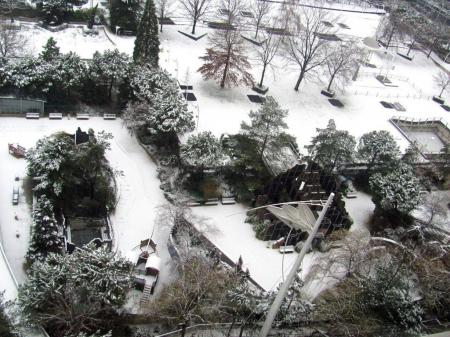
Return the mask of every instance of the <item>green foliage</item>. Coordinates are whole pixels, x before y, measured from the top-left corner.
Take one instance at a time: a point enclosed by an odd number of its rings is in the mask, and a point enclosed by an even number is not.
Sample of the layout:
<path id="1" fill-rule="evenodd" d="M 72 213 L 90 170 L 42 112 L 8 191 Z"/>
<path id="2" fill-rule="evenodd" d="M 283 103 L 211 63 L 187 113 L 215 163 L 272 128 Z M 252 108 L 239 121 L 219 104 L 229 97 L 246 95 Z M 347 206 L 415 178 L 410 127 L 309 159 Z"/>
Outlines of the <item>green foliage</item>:
<path id="1" fill-rule="evenodd" d="M 60 49 L 57 45 L 56 41 L 51 37 L 50 37 L 45 44 L 41 53 L 40 56 L 44 61 L 52 61 L 56 59 L 60 56 Z"/>
<path id="2" fill-rule="evenodd" d="M 33 219 L 31 239 L 30 245 L 27 254 L 27 260 L 30 264 L 37 260 L 43 260 L 49 253 L 61 253 L 63 249 L 63 245 L 62 234 L 59 230 L 57 221 L 54 215 L 53 206 L 49 199 L 44 196 L 39 196 L 34 206 L 32 214 Z"/>
<path id="3" fill-rule="evenodd" d="M 283 130 L 288 128 L 284 120 L 287 116 L 289 110 L 283 110 L 272 96 L 267 96 L 264 103 L 263 103 L 258 111 L 250 111 L 249 115 L 250 121 L 250 125 L 243 121 L 241 124 L 241 129 L 243 134 L 248 135 L 248 137 L 257 141 L 260 145 L 260 155 L 262 155 L 267 145 L 276 140 Z"/>
<path id="4" fill-rule="evenodd" d="M 140 5 L 138 0 L 125 1 L 119 0 L 110 0 L 110 27 L 112 31 L 116 32 L 116 27 L 120 27 L 121 29 L 129 31 L 136 32 L 137 30 L 139 19 L 138 15 L 140 11 Z"/>
<path id="5" fill-rule="evenodd" d="M 369 180 L 374 202 L 379 208 L 387 212 L 402 213 L 407 214 L 411 211 L 418 205 L 419 201 L 420 184 L 413 172 L 411 167 L 406 164 L 398 162 L 398 165 L 386 174 L 378 173 L 373 175 Z"/>
<path id="6" fill-rule="evenodd" d="M 114 173 L 110 167 L 104 153 L 109 149 L 109 140 L 113 137 L 109 134 L 102 132 L 95 135 L 93 130 L 89 130 L 89 142 L 75 146 L 73 135 L 62 132 L 40 139 L 37 143 L 35 148 L 30 149 L 27 153 L 28 173 L 33 183 L 33 190 L 38 196 L 45 195 L 65 211 L 71 211 L 86 199 L 90 202 L 84 215 L 97 215 L 102 213 L 106 208 L 113 209 L 115 204 L 115 192 L 112 186 L 112 178 Z"/>
<path id="7" fill-rule="evenodd" d="M 337 167 L 339 167 L 343 164 L 352 161 L 356 142 L 355 138 L 347 132 L 349 131 L 337 130 L 334 120 L 330 119 L 326 128 L 324 129 L 317 128 L 317 135 L 311 140 L 311 145 L 305 146 L 307 148 L 312 160 L 322 166 L 326 171 L 331 172 Z"/>
<path id="8" fill-rule="evenodd" d="M 148 64 L 157 67 L 159 60 L 159 48 L 158 25 L 157 19 L 155 11 L 155 6 L 152 0 L 146 0 L 144 10 L 138 27 L 133 54 L 133 60 L 139 64 Z"/>
<path id="9" fill-rule="evenodd" d="M 191 135 L 188 139 L 185 145 L 181 145 L 180 154 L 181 158 L 187 165 L 199 168 L 201 169 L 206 168 L 219 167 L 223 165 L 224 156 L 223 155 L 222 147 L 218 139 L 209 131 L 205 131 L 195 135 Z"/>
<path id="10" fill-rule="evenodd" d="M 373 131 L 365 134 L 360 138 L 357 150 L 359 158 L 367 164 L 367 171 L 370 171 L 374 165 L 386 165 L 399 158 L 400 154 L 399 148 L 391 134 L 386 131 L 383 130 L 379 131 Z"/>
<path id="11" fill-rule="evenodd" d="M 63 20 L 67 10 L 67 0 L 44 0 L 42 6 L 41 11 L 41 15 L 45 24 L 60 24 Z"/>
<path id="12" fill-rule="evenodd" d="M 14 327 L 9 316 L 6 311 L 8 307 L 8 303 L 4 301 L 4 292 L 0 292 L 0 336 L 5 337 L 18 337 L 18 336 L 14 331 Z"/>
<path id="13" fill-rule="evenodd" d="M 387 264 L 381 263 L 376 265 L 374 275 L 360 278 L 357 282 L 357 286 L 361 292 L 359 299 L 359 306 L 366 312 L 373 312 L 385 320 L 406 330 L 418 330 L 421 324 L 422 310 L 419 304 L 412 299 L 410 292 L 410 288 L 408 278 L 401 266 L 392 262 Z"/>
<path id="14" fill-rule="evenodd" d="M 168 140 L 178 138 L 175 136 L 193 130 L 195 125 L 192 112 L 187 109 L 187 105 L 180 93 L 176 82 L 167 71 L 161 69 L 148 66 L 136 66 L 130 77 L 131 100 L 128 104 L 123 117 L 128 126 L 136 130 L 144 130 L 148 133 L 161 139 L 162 143 L 168 143 Z"/>
<path id="15" fill-rule="evenodd" d="M 22 317 L 29 322 L 42 325 L 54 336 L 76 336 L 82 332 L 91 334 L 101 330 L 108 331 L 117 318 L 117 311 L 125 302 L 126 294 L 130 288 L 132 283 L 131 273 L 132 269 L 131 263 L 102 248 L 97 249 L 91 244 L 82 249 L 77 249 L 73 254 L 58 255 L 50 254 L 44 262 L 37 262 L 32 265 L 28 275 L 28 281 L 19 288 L 18 302 L 22 310 Z"/>

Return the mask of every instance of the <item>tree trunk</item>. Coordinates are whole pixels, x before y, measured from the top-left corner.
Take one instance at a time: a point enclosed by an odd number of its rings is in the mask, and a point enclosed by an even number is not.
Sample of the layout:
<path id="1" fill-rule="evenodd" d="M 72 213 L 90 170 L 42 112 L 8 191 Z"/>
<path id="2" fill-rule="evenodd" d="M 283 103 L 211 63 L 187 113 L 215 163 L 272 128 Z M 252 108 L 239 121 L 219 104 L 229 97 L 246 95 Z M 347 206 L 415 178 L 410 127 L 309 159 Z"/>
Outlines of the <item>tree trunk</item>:
<path id="1" fill-rule="evenodd" d="M 305 73 L 303 69 L 301 69 L 300 74 L 295 86 L 294 90 L 297 91 L 299 90 L 299 87 L 304 77 Z"/>
<path id="2" fill-rule="evenodd" d="M 160 32 L 163 32 L 163 23 L 161 18 L 160 23 Z"/>
<path id="3" fill-rule="evenodd" d="M 228 48 L 227 58 L 226 59 L 226 63 L 222 79 L 220 85 L 221 88 L 223 88 L 225 87 L 226 79 L 228 71 L 230 59 L 231 48 Z"/>
<path id="4" fill-rule="evenodd" d="M 231 324 L 226 336 L 229 337 L 234 326 L 236 319 L 236 314 L 234 314 L 233 317 Z"/>
<path id="5" fill-rule="evenodd" d="M 389 36 L 387 44 L 386 49 L 388 49 L 390 45 L 392 39 L 395 31 L 395 28 L 393 28 Z"/>
<path id="6" fill-rule="evenodd" d="M 264 64 L 262 73 L 259 85 L 259 87 L 262 87 L 264 78 L 267 65 L 268 64 Z"/>
<path id="7" fill-rule="evenodd" d="M 193 25 L 192 29 L 191 34 L 195 35 L 195 31 L 197 22 L 197 19 L 194 19 Z"/>
<path id="8" fill-rule="evenodd" d="M 446 87 L 447 86 L 443 86 L 441 91 L 439 95 L 439 97 L 442 97 L 442 95 Z"/>
<path id="9" fill-rule="evenodd" d="M 415 42 L 415 40 L 413 40 L 409 47 L 408 51 L 406 55 L 409 56 L 410 53 L 412 49 Z"/>
<path id="10" fill-rule="evenodd" d="M 243 322 L 242 324 L 241 322 L 241 325 L 239 333 L 239 337 L 242 337 L 245 327 L 245 323 L 247 322 Z"/>
<path id="11" fill-rule="evenodd" d="M 427 55 L 427 58 L 429 58 L 432 52 L 434 46 L 437 40 L 438 39 L 434 39 L 433 42 L 430 47 L 429 51 Z"/>
<path id="12" fill-rule="evenodd" d="M 327 89 L 327 91 L 330 92 L 331 86 L 334 80 L 336 73 L 335 73 L 331 76 Z"/>
<path id="13" fill-rule="evenodd" d="M 255 39 L 256 40 L 258 35 L 259 29 L 259 24 L 256 26 Z"/>

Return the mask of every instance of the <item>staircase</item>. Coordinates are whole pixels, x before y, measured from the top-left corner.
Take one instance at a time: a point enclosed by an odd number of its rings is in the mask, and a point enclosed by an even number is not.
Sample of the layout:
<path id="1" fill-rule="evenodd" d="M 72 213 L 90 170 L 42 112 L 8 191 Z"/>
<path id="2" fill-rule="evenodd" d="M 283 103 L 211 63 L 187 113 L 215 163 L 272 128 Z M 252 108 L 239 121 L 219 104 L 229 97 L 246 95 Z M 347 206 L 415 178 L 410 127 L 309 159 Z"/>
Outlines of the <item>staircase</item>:
<path id="1" fill-rule="evenodd" d="M 148 303 L 152 294 L 152 285 L 147 282 L 146 283 L 143 292 L 143 294 L 140 301 L 141 306 L 142 306 Z"/>

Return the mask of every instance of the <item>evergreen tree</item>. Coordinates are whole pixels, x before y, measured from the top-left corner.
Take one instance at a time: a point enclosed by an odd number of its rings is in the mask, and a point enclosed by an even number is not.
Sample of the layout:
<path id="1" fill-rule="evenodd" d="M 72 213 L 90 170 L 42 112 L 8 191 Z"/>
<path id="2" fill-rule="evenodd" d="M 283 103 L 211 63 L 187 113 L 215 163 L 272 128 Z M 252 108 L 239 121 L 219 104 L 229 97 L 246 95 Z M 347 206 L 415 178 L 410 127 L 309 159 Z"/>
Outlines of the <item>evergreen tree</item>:
<path id="1" fill-rule="evenodd" d="M 367 163 L 367 172 L 370 172 L 374 165 L 388 164 L 388 163 L 396 160 L 400 155 L 399 149 L 392 135 L 387 131 L 382 130 L 380 131 L 373 131 L 365 134 L 360 138 L 357 150 L 360 159 Z"/>
<path id="2" fill-rule="evenodd" d="M 60 49 L 57 45 L 56 41 L 51 36 L 47 41 L 43 48 L 42 53 L 41 51 L 40 57 L 44 60 L 49 62 L 54 60 L 60 56 Z"/>
<path id="3" fill-rule="evenodd" d="M 153 0 L 146 0 L 146 1 L 142 17 L 138 27 L 133 54 L 133 59 L 136 63 L 145 64 L 149 64 L 156 67 L 159 61 L 159 48 L 158 25 L 157 19 L 155 11 L 155 6 Z"/>
<path id="4" fill-rule="evenodd" d="M 352 161 L 356 142 L 355 138 L 346 131 L 341 130 L 337 130 L 334 120 L 330 119 L 328 123 L 327 128 L 323 129 L 317 128 L 317 135 L 312 140 L 311 145 L 305 146 L 308 150 L 310 156 L 313 161 L 321 165 L 325 169 L 330 172 L 344 163 Z"/>
<path id="5" fill-rule="evenodd" d="M 93 245 L 89 245 L 82 249 L 78 249 L 72 254 L 66 254 L 62 255 L 50 254 L 44 262 L 37 262 L 33 264 L 29 272 L 27 282 L 19 288 L 18 300 L 22 310 L 22 317 L 29 322 L 41 325 L 53 336 L 76 336 L 80 333 L 92 334 L 98 331 L 109 331 L 114 323 L 118 316 L 117 311 L 125 303 L 126 295 L 132 284 L 131 272 L 133 267 L 131 263 L 109 251 L 104 247 L 98 249 Z"/>
<path id="6" fill-rule="evenodd" d="M 34 205 L 33 214 L 33 219 L 31 241 L 29 249 L 27 253 L 27 260 L 31 263 L 38 260 L 42 260 L 50 253 L 59 253 L 62 251 L 63 247 L 62 233 L 59 232 L 58 224 L 54 216 L 53 210 L 53 206 L 48 198 L 44 196 L 40 196 Z"/>
<path id="7" fill-rule="evenodd" d="M 249 116 L 251 123 L 241 122 L 241 130 L 251 138 L 257 140 L 260 144 L 260 156 L 261 156 L 269 143 L 277 139 L 282 134 L 282 130 L 287 129 L 287 125 L 284 120 L 287 116 L 289 110 L 283 110 L 272 96 L 267 96 L 264 103 L 263 103 L 258 111 L 250 111 Z"/>
<path id="8" fill-rule="evenodd" d="M 420 184 L 409 165 L 399 162 L 391 171 L 386 174 L 376 173 L 370 179 L 370 187 L 372 191 L 374 203 L 381 209 L 387 212 L 402 213 L 407 214 L 411 211 L 418 205 L 419 201 Z"/>
<path id="9" fill-rule="evenodd" d="M 203 171 L 204 168 L 222 166 L 224 157 L 221 145 L 218 139 L 209 131 L 199 133 L 198 135 L 191 135 L 188 139 L 187 143 L 181 147 L 181 159 L 187 164 L 199 168 Z"/>
<path id="10" fill-rule="evenodd" d="M 194 121 L 192 112 L 187 109 L 187 106 L 179 91 L 176 81 L 171 77 L 167 71 L 146 66 L 138 66 L 132 74 L 130 84 L 132 100 L 128 105 L 124 114 L 124 118 L 128 126 L 137 130 L 145 130 L 152 135 L 162 139 L 166 142 L 172 137 L 193 130 L 194 126 Z"/>
<path id="11" fill-rule="evenodd" d="M 8 302 L 5 303 L 4 298 L 4 291 L 0 291 L 0 336 L 5 337 L 18 337 L 18 336 L 14 331 L 14 327 L 11 321 L 11 319 L 8 315 L 6 311 L 8 306 Z"/>

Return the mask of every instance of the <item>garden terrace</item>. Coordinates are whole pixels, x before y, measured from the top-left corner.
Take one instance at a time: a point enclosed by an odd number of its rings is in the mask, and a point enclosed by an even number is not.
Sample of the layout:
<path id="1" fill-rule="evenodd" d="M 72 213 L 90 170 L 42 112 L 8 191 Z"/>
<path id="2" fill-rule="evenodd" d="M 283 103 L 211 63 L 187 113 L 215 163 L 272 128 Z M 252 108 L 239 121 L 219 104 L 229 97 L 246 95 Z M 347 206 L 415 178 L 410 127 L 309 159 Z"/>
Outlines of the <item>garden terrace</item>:
<path id="1" fill-rule="evenodd" d="M 336 176 L 326 173 L 317 165 L 313 163 L 308 165 L 304 164 L 296 166 L 271 180 L 257 195 L 257 201 L 267 204 L 296 201 L 325 200 L 332 192 L 336 194 L 333 204 L 329 209 L 322 224 L 321 230 L 324 234 L 328 234 L 336 229 L 343 228 L 350 228 L 352 221 L 345 208 L 340 191 L 340 183 Z M 271 224 L 267 229 L 263 236 L 265 240 L 276 240 L 286 235 L 289 231 L 289 227 L 278 221 L 269 214 L 260 212 L 258 216 L 272 221 Z M 299 233 L 294 233 L 293 240 L 290 244 L 294 244 L 304 237 Z M 310 208 L 316 213 L 320 210 L 313 206 Z"/>
<path id="2" fill-rule="evenodd" d="M 430 160 L 437 159 L 441 156 L 441 152 L 444 147 L 450 145 L 450 130 L 447 125 L 442 122 L 442 120 L 432 119 L 413 119 L 401 117 L 394 117 L 389 120 L 396 127 L 409 142 L 417 144 L 418 149 L 423 156 L 425 158 Z"/>
<path id="3" fill-rule="evenodd" d="M 69 252 L 73 251 L 75 247 L 80 248 L 93 241 L 97 246 L 106 245 L 110 250 L 112 247 L 112 242 L 110 226 L 107 218 L 89 218 L 75 217 L 66 219 L 66 229 L 65 231 L 67 243 L 66 247 Z"/>

